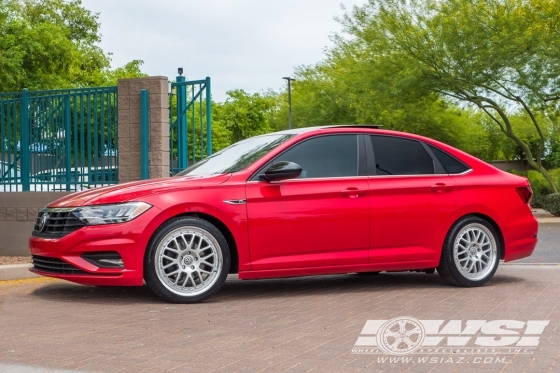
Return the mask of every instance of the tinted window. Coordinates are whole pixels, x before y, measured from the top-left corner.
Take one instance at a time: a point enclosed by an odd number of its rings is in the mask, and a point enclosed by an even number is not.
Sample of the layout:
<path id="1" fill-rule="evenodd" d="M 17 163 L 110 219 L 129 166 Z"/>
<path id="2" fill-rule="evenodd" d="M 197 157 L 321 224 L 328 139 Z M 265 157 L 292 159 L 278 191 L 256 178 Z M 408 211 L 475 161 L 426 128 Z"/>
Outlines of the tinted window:
<path id="1" fill-rule="evenodd" d="M 347 177 L 358 175 L 358 158 L 357 135 L 333 135 L 319 137 L 307 140 L 294 146 L 274 160 L 276 161 L 288 161 L 298 163 L 302 168 L 301 178 Z"/>
<path id="2" fill-rule="evenodd" d="M 470 169 L 465 165 L 447 153 L 435 147 L 430 145 L 431 150 L 433 151 L 443 165 L 446 170 L 449 174 L 457 174 L 462 173 Z"/>
<path id="3" fill-rule="evenodd" d="M 374 151 L 377 175 L 409 175 L 434 174 L 434 164 L 432 159 L 421 144 L 417 141 L 408 139 L 386 136 L 370 136 Z"/>

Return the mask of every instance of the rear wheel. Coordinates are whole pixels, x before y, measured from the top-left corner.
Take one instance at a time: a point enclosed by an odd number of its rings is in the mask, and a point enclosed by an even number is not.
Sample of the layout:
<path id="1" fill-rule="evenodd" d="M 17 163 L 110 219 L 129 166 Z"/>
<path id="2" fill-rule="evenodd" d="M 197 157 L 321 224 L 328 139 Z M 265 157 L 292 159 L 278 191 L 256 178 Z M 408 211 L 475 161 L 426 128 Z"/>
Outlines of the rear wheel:
<path id="1" fill-rule="evenodd" d="M 499 237 L 493 226 L 485 219 L 475 216 L 467 216 L 455 223 L 448 233 L 445 241 L 439 267 L 436 270 L 445 281 L 453 285 L 467 287 L 481 286 L 488 282 L 496 272 L 499 262 L 499 257 L 501 250 Z"/>
<path id="2" fill-rule="evenodd" d="M 170 220 L 160 227 L 149 244 L 145 259 L 145 281 L 155 294 L 167 301 L 177 303 L 193 303 L 202 301 L 217 292 L 225 282 L 230 266 L 230 254 L 227 242 L 221 232 L 212 224 L 204 220 L 193 217 L 181 217 Z"/>

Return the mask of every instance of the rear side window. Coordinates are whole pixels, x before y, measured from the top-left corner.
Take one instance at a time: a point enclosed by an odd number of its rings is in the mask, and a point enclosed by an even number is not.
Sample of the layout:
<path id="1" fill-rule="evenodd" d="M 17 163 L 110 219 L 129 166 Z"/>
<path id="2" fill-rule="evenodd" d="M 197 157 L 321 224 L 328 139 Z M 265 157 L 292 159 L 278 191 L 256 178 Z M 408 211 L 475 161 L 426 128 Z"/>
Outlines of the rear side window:
<path id="1" fill-rule="evenodd" d="M 434 153 L 440 161 L 446 170 L 448 174 L 460 174 L 470 169 L 466 165 L 459 161 L 455 158 L 447 153 L 431 145 L 429 145 L 430 148 Z"/>
<path id="2" fill-rule="evenodd" d="M 432 158 L 418 141 L 409 139 L 387 136 L 370 136 L 374 152 L 375 161 L 376 175 L 412 175 L 435 174 L 434 162 Z"/>
<path id="3" fill-rule="evenodd" d="M 358 148 L 356 135 L 330 135 L 308 139 L 294 146 L 276 158 L 274 162 L 283 161 L 295 162 L 302 167 L 302 173 L 300 178 L 320 178 L 347 177 L 358 176 Z"/>

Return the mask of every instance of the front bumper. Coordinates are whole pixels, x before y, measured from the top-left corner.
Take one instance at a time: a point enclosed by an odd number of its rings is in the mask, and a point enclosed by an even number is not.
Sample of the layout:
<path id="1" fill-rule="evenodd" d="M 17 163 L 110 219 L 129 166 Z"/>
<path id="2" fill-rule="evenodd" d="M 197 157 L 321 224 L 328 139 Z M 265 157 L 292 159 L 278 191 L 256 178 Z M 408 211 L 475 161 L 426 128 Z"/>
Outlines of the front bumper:
<path id="1" fill-rule="evenodd" d="M 36 262 L 47 264 L 31 267 L 30 271 L 41 275 L 63 279 L 85 285 L 116 286 L 143 286 L 143 267 L 144 255 L 151 233 L 149 226 L 160 210 L 153 207 L 135 219 L 127 223 L 83 227 L 61 238 L 46 238 L 31 236 L 29 240 L 29 246 L 30 252 Z M 82 257 L 84 253 L 117 252 L 122 259 L 124 268 L 104 268 L 96 265 Z"/>

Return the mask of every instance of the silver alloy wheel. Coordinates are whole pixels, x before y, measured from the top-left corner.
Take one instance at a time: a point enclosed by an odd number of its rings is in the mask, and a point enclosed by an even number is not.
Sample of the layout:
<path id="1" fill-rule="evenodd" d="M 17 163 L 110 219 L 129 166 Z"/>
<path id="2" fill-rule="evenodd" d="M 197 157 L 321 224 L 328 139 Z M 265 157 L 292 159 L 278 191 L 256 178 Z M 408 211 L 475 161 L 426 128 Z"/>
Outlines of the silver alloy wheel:
<path id="1" fill-rule="evenodd" d="M 222 251 L 216 239 L 207 231 L 197 227 L 192 226 L 178 228 L 167 234 L 160 242 L 155 252 L 156 273 L 161 283 L 168 289 L 174 293 L 183 296 L 195 296 L 201 294 L 209 288 L 217 281 L 223 265 Z"/>
<path id="2" fill-rule="evenodd" d="M 466 278 L 472 280 L 481 280 L 488 276 L 492 271 L 498 259 L 497 247 L 495 239 L 493 235 L 488 228 L 481 224 L 477 223 L 471 223 L 462 228 L 456 237 L 454 244 L 454 250 L 453 252 L 455 265 L 461 274 Z"/>

